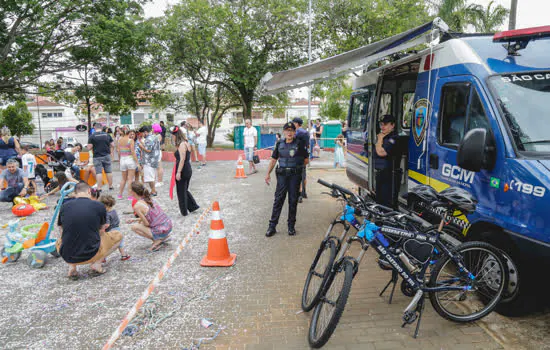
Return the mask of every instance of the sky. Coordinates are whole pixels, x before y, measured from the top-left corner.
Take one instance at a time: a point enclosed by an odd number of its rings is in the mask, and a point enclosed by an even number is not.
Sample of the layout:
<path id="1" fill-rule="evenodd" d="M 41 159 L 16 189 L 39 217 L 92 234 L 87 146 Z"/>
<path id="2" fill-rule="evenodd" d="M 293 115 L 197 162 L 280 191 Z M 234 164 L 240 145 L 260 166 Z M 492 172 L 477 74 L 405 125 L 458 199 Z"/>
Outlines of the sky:
<path id="1" fill-rule="evenodd" d="M 550 12 L 550 0 L 518 0 L 518 10 L 516 24 L 517 29 L 537 26 L 550 25 L 550 19 L 547 17 Z M 145 14 L 146 17 L 157 17 L 162 16 L 164 11 L 169 5 L 176 4 L 178 0 L 153 0 L 153 1 L 144 6 Z M 509 8 L 511 0 L 494 0 L 495 4 L 499 4 L 505 7 Z M 476 0 L 472 2 L 486 6 L 491 0 Z M 502 29 L 507 29 L 507 25 Z"/>

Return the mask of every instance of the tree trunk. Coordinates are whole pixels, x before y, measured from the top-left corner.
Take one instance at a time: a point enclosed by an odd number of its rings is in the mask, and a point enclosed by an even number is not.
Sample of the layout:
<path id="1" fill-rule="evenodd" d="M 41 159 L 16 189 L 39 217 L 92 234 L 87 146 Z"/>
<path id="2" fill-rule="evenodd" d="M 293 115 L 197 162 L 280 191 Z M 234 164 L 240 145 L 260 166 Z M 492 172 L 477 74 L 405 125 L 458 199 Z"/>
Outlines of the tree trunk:
<path id="1" fill-rule="evenodd" d="M 91 107 L 90 98 L 88 95 L 86 98 L 87 113 L 88 125 L 88 131 L 89 135 L 92 129 L 91 120 Z"/>
<path id="2" fill-rule="evenodd" d="M 516 29 L 516 24 L 517 10 L 517 6 L 518 0 L 511 0 L 510 14 L 509 17 L 509 30 L 513 30 Z"/>

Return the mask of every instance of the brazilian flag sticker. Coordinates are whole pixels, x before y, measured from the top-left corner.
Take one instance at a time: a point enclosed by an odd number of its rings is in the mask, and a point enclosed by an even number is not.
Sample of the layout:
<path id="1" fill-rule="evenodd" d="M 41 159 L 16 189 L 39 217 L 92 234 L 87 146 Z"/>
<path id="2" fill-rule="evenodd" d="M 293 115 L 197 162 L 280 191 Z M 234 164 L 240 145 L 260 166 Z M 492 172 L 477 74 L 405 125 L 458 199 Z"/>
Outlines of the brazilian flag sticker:
<path id="1" fill-rule="evenodd" d="M 497 188 L 497 190 L 500 186 L 500 180 L 499 178 L 491 177 L 490 180 L 490 186 L 494 188 Z"/>

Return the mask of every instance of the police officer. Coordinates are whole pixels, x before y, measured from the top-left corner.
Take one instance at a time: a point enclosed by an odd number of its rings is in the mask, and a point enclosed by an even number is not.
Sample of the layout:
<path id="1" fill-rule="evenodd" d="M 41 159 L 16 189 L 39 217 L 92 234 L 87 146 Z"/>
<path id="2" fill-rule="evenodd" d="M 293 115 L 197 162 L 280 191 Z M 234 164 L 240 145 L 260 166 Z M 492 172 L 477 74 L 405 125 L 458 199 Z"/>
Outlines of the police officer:
<path id="1" fill-rule="evenodd" d="M 395 129 L 396 124 L 395 119 L 392 115 L 384 115 L 380 121 L 380 132 L 377 136 L 374 155 L 374 163 L 376 175 L 376 201 L 380 204 L 390 207 L 395 207 L 397 196 L 399 189 L 399 182 L 398 173 L 393 170 L 399 170 L 398 159 L 400 154 L 397 146 L 398 140 L 398 135 Z"/>
<path id="2" fill-rule="evenodd" d="M 308 147 L 310 142 L 309 141 L 309 135 L 308 131 L 303 128 L 303 120 L 299 117 L 295 117 L 292 122 L 296 128 L 296 138 L 303 146 L 307 152 Z M 303 199 L 307 199 L 306 187 L 307 181 L 306 167 L 303 167 L 302 176 L 298 200 L 299 203 L 301 203 Z"/>
<path id="3" fill-rule="evenodd" d="M 289 204 L 288 223 L 288 235 L 296 235 L 295 224 L 300 182 L 302 178 L 302 173 L 303 167 L 308 163 L 308 154 L 307 150 L 295 136 L 296 132 L 296 128 L 292 122 L 288 122 L 283 126 L 284 134 L 284 138 L 277 143 L 272 154 L 272 157 L 265 180 L 269 186 L 271 179 L 271 173 L 278 160 L 279 164 L 276 170 L 277 180 L 277 184 L 271 219 L 266 234 L 267 237 L 273 236 L 276 232 L 276 228 L 285 199 L 288 191 Z"/>

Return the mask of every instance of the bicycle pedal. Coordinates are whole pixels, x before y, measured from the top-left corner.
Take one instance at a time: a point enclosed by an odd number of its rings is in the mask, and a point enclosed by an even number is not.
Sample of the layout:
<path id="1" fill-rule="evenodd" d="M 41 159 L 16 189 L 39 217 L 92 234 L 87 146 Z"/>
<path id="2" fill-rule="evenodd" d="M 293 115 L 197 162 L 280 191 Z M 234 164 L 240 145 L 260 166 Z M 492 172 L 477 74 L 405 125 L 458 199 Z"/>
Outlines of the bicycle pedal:
<path id="1" fill-rule="evenodd" d="M 403 318 L 404 324 L 412 324 L 417 318 L 417 313 L 414 311 L 408 311 L 403 314 Z"/>

